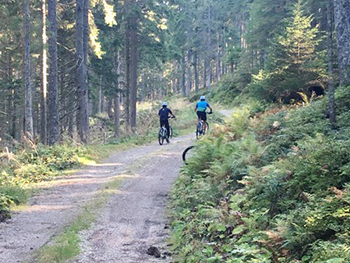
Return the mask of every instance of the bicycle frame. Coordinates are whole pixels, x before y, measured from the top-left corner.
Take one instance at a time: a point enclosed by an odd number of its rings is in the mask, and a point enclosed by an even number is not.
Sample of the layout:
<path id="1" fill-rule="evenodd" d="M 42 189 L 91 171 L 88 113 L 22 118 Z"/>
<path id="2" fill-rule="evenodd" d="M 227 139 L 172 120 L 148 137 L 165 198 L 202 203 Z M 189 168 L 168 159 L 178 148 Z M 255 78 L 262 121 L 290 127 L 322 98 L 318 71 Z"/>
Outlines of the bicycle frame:
<path id="1" fill-rule="evenodd" d="M 206 122 L 205 121 L 206 125 L 206 129 L 205 130 L 203 129 L 204 125 L 204 121 L 202 120 L 200 120 L 197 124 L 196 135 L 197 139 L 200 135 L 204 135 L 208 129 L 209 128 L 209 124 Z"/>

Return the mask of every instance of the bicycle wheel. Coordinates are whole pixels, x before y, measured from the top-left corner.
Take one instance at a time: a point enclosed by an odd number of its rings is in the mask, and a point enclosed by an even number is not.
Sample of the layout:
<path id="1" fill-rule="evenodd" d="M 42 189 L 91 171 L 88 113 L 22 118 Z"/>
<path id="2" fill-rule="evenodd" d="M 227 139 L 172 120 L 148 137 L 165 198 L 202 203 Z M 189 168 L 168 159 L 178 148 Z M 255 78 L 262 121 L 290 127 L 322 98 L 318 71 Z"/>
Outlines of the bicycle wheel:
<path id="1" fill-rule="evenodd" d="M 195 147 L 196 146 L 190 146 L 188 147 L 184 150 L 182 154 L 182 158 L 185 164 L 187 164 L 186 161 L 186 156 L 188 160 L 189 154 L 188 153 L 191 149 Z"/>
<path id="2" fill-rule="evenodd" d="M 161 146 L 164 142 L 164 138 L 163 133 L 164 133 L 162 127 L 159 131 L 158 136 L 158 141 Z"/>
<path id="3" fill-rule="evenodd" d="M 207 129 L 203 130 L 203 135 L 207 133 L 209 129 L 209 125 L 208 122 L 204 122 L 206 123 L 206 128 Z"/>
<path id="4" fill-rule="evenodd" d="M 173 130 L 171 126 L 169 128 L 170 135 L 169 133 L 169 138 L 172 139 L 173 135 Z"/>
<path id="5" fill-rule="evenodd" d="M 167 133 L 166 131 L 165 135 L 164 139 L 165 138 L 167 143 L 169 143 L 170 142 L 169 137 Z"/>
<path id="6" fill-rule="evenodd" d="M 200 122 L 197 124 L 196 134 L 197 140 L 201 134 L 202 136 L 203 130 L 203 124 L 204 123 Z"/>

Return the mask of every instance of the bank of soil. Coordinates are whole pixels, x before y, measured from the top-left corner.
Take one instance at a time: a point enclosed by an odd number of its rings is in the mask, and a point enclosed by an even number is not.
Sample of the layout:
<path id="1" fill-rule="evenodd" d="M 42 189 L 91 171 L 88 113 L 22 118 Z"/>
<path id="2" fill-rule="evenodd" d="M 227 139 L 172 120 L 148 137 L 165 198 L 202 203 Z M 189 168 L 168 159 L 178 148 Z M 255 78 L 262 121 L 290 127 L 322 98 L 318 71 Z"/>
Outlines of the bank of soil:
<path id="1" fill-rule="evenodd" d="M 23 262 L 36 262 L 33 258 L 35 251 L 47 244 L 80 214 L 85 204 L 93 198 L 103 186 L 118 178 L 122 178 L 120 187 L 111 196 L 104 208 L 100 210 L 97 220 L 90 229 L 82 232 L 81 255 L 72 261 L 77 263 L 108 262 L 134 263 L 139 262 L 171 262 L 167 253 L 167 235 L 165 211 L 167 198 L 172 183 L 179 173 L 182 164 L 181 153 L 191 142 L 193 135 L 189 135 L 173 139 L 170 144 L 160 146 L 156 143 L 120 152 L 110 157 L 101 164 L 86 167 L 75 175 L 60 178 L 45 186 L 31 201 L 29 206 L 20 211 L 13 213 L 12 219 L 0 224 L 0 262 L 12 263 Z M 159 249 L 160 255 L 152 255 L 151 246 Z"/>

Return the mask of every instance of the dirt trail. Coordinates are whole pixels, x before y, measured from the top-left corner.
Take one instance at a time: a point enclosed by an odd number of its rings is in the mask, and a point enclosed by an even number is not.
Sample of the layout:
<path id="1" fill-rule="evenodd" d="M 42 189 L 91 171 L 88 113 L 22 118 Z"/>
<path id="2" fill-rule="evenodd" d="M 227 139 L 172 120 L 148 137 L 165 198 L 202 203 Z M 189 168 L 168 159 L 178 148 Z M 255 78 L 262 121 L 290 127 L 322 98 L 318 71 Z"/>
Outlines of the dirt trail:
<path id="1" fill-rule="evenodd" d="M 181 153 L 191 142 L 193 135 L 174 138 L 170 144 L 161 146 L 155 143 L 121 152 L 114 155 L 99 165 L 87 167 L 76 174 L 56 180 L 33 198 L 29 206 L 22 211 L 14 213 L 12 219 L 0 224 L 0 262 L 7 263 L 27 262 L 31 259 L 33 252 L 49 242 L 52 237 L 60 233 L 64 227 L 74 220 L 81 210 L 84 204 L 92 198 L 103 185 L 117 177 L 124 177 L 118 192 L 113 195 L 102 211 L 98 219 L 90 229 L 82 233 L 82 254 L 74 262 L 84 263 L 99 262 L 118 262 L 122 263 L 153 262 L 168 262 L 168 259 L 158 259 L 153 256 L 147 255 L 147 249 L 152 245 L 160 248 L 161 253 L 165 251 L 166 247 L 167 232 L 164 228 L 166 224 L 165 211 L 166 200 L 172 183 L 179 173 L 182 164 Z"/>

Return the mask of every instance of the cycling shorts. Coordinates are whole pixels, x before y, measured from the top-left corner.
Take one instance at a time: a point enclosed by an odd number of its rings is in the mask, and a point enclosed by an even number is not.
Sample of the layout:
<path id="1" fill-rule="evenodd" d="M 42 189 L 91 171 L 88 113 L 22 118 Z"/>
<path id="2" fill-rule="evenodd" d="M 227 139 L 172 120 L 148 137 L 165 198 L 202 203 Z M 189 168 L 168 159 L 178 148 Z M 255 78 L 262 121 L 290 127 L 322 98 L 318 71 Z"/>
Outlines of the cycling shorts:
<path id="1" fill-rule="evenodd" d="M 204 121 L 208 120 L 207 119 L 207 113 L 203 111 L 197 111 L 197 114 L 198 118 Z"/>

